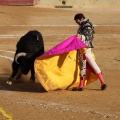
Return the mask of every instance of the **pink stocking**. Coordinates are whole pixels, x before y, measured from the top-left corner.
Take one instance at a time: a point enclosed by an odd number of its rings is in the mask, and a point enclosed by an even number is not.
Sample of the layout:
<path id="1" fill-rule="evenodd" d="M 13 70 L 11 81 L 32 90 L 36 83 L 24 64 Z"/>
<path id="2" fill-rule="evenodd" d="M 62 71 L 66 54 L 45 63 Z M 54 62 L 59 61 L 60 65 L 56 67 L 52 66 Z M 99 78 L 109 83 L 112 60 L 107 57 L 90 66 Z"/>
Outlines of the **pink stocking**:
<path id="1" fill-rule="evenodd" d="M 102 73 L 101 72 L 97 74 L 99 79 L 100 79 L 100 81 L 102 85 L 106 83 L 105 82 L 103 78 Z"/>
<path id="2" fill-rule="evenodd" d="M 84 77 L 81 77 L 80 82 L 78 88 L 83 88 L 84 84 Z"/>

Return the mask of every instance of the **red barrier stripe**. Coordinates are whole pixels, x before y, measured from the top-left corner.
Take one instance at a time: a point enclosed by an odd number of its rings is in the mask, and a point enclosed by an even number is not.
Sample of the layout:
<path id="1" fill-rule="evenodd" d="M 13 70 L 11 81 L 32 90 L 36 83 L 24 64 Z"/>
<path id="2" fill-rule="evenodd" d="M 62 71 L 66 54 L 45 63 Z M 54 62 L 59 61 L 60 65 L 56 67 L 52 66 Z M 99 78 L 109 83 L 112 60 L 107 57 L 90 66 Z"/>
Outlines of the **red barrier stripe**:
<path id="1" fill-rule="evenodd" d="M 36 4 L 36 0 L 0 0 L 0 5 L 35 5 Z"/>

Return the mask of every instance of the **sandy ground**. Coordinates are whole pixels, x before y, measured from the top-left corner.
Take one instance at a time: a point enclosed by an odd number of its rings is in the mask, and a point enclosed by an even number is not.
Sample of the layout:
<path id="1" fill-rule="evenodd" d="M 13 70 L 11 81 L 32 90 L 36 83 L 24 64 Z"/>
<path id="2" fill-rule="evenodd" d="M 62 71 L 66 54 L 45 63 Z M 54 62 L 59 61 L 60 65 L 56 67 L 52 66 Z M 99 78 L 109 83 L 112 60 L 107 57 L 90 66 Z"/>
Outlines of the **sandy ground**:
<path id="1" fill-rule="evenodd" d="M 61 90 L 57 91 L 45 92 L 37 79 L 35 83 L 29 82 L 29 74 L 26 76 L 22 75 L 23 83 L 15 83 L 11 86 L 7 85 L 6 82 L 11 73 L 11 60 L 5 59 L 7 58 L 0 57 L 0 120 L 57 120 L 116 120 L 120 119 L 120 76 L 119 78 L 120 70 L 120 8 L 107 8 L 109 9 L 95 7 L 74 9 L 56 9 L 25 6 L 0 6 L 0 56 L 5 56 L 13 58 L 14 54 L 8 51 L 12 51 L 14 52 L 16 48 L 16 44 L 20 37 L 29 31 L 34 29 L 39 30 L 42 34 L 44 39 L 45 47 L 46 51 L 53 47 L 67 38 L 75 34 L 78 27 L 74 21 L 73 18 L 76 13 L 81 12 L 85 14 L 93 23 L 95 26 L 96 35 L 95 33 L 94 43 L 93 41 L 95 47 L 93 51 L 95 52 L 96 60 L 102 71 L 106 82 L 108 87 L 107 90 L 103 91 L 100 90 L 100 84 L 99 80 L 85 87 L 84 92 L 75 92 L 67 90 Z M 7 51 L 1 51 L 2 50 L 7 50 Z"/>

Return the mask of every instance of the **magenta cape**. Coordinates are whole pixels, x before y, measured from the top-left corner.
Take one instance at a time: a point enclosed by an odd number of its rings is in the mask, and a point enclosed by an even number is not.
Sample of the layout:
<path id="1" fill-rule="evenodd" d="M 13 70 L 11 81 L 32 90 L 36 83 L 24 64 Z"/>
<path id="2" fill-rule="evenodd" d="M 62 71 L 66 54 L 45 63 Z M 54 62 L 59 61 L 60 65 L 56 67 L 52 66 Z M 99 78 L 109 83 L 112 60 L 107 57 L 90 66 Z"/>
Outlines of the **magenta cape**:
<path id="1" fill-rule="evenodd" d="M 67 39 L 61 43 L 54 47 L 50 50 L 44 53 L 42 56 L 55 55 L 64 53 L 75 50 L 87 47 L 88 46 L 81 41 L 81 40 L 76 37 L 76 35 L 73 36 Z"/>

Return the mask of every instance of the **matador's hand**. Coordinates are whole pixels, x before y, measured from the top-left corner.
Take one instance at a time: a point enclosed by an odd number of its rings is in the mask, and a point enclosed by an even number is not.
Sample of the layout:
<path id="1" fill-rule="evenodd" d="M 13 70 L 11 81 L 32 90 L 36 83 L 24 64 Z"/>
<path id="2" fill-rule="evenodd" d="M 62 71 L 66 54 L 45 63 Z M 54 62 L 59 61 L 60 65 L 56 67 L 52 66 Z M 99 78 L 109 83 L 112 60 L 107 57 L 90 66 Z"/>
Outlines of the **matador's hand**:
<path id="1" fill-rule="evenodd" d="M 79 34 L 77 34 L 77 38 L 81 39 L 83 37 Z"/>
<path id="2" fill-rule="evenodd" d="M 77 34 L 77 38 L 78 38 L 84 42 L 85 44 L 85 36 L 80 34 Z"/>

